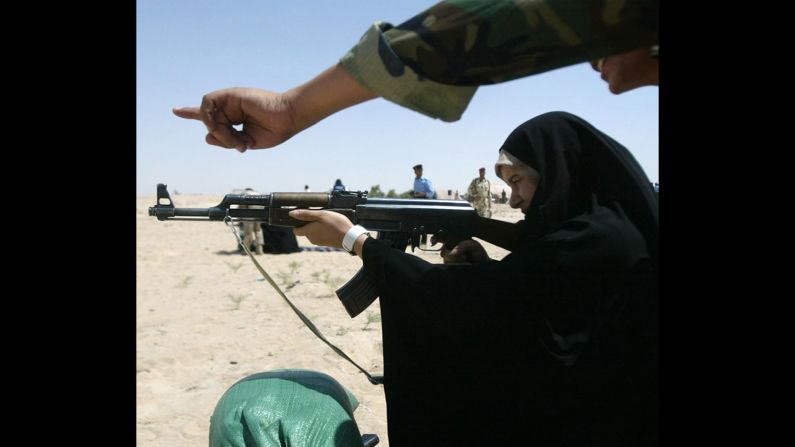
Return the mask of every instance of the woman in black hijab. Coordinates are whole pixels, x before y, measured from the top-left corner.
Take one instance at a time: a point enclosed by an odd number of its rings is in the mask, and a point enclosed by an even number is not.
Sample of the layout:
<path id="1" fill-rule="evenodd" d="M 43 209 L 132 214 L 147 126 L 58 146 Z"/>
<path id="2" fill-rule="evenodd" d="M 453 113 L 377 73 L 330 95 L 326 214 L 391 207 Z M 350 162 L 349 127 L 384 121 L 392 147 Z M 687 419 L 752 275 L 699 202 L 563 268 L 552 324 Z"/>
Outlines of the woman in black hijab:
<path id="1" fill-rule="evenodd" d="M 510 205 L 525 212 L 523 236 L 511 253 L 500 261 L 489 261 L 481 245 L 469 240 L 443 255 L 449 260 L 481 261 L 470 265 L 438 265 L 391 248 L 386 242 L 361 236 L 354 247 L 363 260 L 365 272 L 379 285 L 384 351 L 384 382 L 387 404 L 389 440 L 392 447 L 428 445 L 655 445 L 657 399 L 656 288 L 657 203 L 642 169 L 624 147 L 573 114 L 552 111 L 527 121 L 512 132 L 502 146 L 495 170 L 512 188 Z M 353 224 L 337 213 L 300 210 L 293 217 L 322 222 L 295 230 L 316 243 L 336 244 Z"/>

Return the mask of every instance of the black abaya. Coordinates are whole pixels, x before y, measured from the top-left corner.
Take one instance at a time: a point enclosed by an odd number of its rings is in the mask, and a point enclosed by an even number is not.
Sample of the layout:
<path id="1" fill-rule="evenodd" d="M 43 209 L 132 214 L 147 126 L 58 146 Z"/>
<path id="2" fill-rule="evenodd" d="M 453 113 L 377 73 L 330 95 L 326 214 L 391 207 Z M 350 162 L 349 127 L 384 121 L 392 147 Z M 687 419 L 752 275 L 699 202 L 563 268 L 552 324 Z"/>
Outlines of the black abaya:
<path id="1" fill-rule="evenodd" d="M 555 112 L 538 116 L 515 129 L 502 148 L 541 173 L 539 187 L 525 219 L 525 237 L 505 259 L 472 266 L 430 264 L 414 256 L 390 248 L 387 242 L 368 239 L 363 248 L 364 270 L 379 286 L 384 346 L 384 370 L 390 444 L 394 447 L 430 445 L 650 445 L 656 443 L 656 266 L 657 209 L 645 175 L 626 149 L 582 120 L 570 114 Z"/>

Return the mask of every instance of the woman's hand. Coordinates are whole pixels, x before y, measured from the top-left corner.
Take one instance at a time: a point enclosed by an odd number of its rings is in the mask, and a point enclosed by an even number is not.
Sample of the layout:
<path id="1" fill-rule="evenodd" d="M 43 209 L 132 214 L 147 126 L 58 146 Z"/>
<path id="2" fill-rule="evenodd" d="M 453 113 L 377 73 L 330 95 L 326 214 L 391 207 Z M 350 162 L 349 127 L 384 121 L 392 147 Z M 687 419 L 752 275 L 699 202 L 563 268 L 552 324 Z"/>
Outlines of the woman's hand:
<path id="1" fill-rule="evenodd" d="M 294 228 L 294 233 L 298 236 L 306 236 L 313 244 L 318 245 L 341 248 L 343 238 L 347 232 L 353 225 L 347 217 L 337 212 L 322 210 L 315 210 L 298 209 L 290 211 L 289 216 L 298 220 L 311 222 L 303 226 Z"/>
<path id="2" fill-rule="evenodd" d="M 473 264 L 478 264 L 489 261 L 490 259 L 484 248 L 477 242 L 471 239 L 467 239 L 459 243 L 450 249 L 448 245 L 443 245 L 440 254 L 443 259 L 445 264 L 458 264 L 462 263 Z"/>

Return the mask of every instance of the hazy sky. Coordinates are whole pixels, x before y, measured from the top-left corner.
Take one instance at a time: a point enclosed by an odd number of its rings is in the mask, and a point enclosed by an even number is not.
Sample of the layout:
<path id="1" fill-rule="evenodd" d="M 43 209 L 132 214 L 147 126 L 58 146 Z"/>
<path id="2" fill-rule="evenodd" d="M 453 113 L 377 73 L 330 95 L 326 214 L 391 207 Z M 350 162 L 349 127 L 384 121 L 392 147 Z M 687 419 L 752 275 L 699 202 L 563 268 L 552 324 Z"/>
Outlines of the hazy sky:
<path id="1" fill-rule="evenodd" d="M 435 120 L 379 98 L 342 111 L 305 130 L 275 149 L 251 150 L 243 154 L 205 144 L 205 127 L 198 121 L 178 119 L 170 110 L 176 106 L 198 106 L 204 93 L 227 87 L 242 86 L 282 92 L 306 81 L 338 61 L 376 19 L 397 25 L 432 5 L 432 1 L 314 0 L 225 0 L 137 0 L 137 195 L 154 194 L 158 181 L 181 193 L 223 194 L 237 188 L 252 187 L 263 193 L 279 191 L 302 191 L 305 183 L 314 191 L 329 190 L 337 177 L 351 190 L 367 190 L 374 184 L 401 192 L 412 188 L 414 164 L 423 163 L 425 176 L 432 180 L 437 190 L 457 189 L 463 193 L 480 166 L 487 166 L 487 177 L 495 181 L 493 166 L 499 146 L 513 129 L 529 118 L 558 109 L 579 115 L 630 149 L 652 182 L 658 180 L 658 87 L 645 87 L 613 96 L 597 73 L 584 63 L 505 83 L 480 87 L 460 121 L 449 123 Z"/>

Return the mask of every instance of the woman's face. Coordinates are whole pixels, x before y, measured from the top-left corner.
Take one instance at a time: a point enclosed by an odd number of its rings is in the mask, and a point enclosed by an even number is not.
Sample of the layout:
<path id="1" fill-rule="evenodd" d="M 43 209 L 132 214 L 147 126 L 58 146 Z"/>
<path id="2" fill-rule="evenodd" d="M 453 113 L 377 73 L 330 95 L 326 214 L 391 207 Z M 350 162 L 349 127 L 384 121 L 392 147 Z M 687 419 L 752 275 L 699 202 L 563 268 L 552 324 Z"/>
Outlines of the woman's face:
<path id="1" fill-rule="evenodd" d="M 514 166 L 503 165 L 500 170 L 501 177 L 511 188 L 511 194 L 509 204 L 512 208 L 518 208 L 526 213 L 530 206 L 538 186 L 538 177 L 529 174 L 526 169 L 518 169 Z"/>

